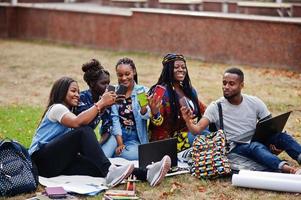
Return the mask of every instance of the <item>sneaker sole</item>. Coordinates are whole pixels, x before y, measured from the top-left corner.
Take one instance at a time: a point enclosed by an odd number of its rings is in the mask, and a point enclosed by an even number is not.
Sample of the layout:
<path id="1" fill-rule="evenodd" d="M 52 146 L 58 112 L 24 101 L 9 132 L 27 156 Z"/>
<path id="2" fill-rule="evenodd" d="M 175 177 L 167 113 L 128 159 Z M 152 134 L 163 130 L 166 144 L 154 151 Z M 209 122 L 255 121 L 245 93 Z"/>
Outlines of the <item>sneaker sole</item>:
<path id="1" fill-rule="evenodd" d="M 122 176 L 121 175 L 118 179 L 114 180 L 112 185 L 111 186 L 111 187 L 115 187 L 117 185 L 125 179 L 129 177 L 132 173 L 134 169 L 134 165 L 129 165 L 128 167 Z"/>
<path id="2" fill-rule="evenodd" d="M 158 177 L 155 179 L 154 183 L 151 184 L 151 186 L 155 186 L 161 183 L 167 173 L 170 169 L 171 165 L 171 159 L 168 157 L 166 156 L 162 159 L 164 159 L 163 162 L 162 168 L 160 169 L 160 173 Z"/>

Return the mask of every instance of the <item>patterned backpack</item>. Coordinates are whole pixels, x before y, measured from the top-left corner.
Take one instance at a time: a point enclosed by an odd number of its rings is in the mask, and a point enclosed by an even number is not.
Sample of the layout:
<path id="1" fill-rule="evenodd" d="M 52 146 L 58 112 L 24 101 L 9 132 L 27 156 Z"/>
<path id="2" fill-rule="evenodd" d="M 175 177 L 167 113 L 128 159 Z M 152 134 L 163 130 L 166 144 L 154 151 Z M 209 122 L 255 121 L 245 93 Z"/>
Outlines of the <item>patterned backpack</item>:
<path id="1" fill-rule="evenodd" d="M 0 143 L 0 196 L 11 196 L 22 193 L 34 191 L 37 187 L 38 183 L 38 174 L 36 170 L 34 170 L 30 157 L 27 150 L 21 145 L 15 141 L 7 140 L 2 140 Z"/>
<path id="2" fill-rule="evenodd" d="M 227 152 L 226 147 L 226 141 L 224 132 L 222 130 L 218 130 L 207 135 L 198 135 L 194 140 L 191 154 L 192 158 L 192 166 L 190 170 L 193 176 L 195 176 L 198 178 L 215 178 L 227 175 L 231 173 L 230 163 L 229 162 L 226 155 Z"/>

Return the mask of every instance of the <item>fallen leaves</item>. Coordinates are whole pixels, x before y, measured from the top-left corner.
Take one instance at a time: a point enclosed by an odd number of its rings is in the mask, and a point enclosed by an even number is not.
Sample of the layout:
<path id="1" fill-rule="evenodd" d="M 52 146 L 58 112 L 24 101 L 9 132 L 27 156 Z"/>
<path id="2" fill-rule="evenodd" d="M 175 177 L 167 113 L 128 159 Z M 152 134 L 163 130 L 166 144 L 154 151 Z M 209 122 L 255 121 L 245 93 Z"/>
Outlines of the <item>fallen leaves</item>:
<path id="1" fill-rule="evenodd" d="M 169 195 L 170 196 L 173 195 L 176 191 L 182 189 L 183 187 L 183 185 L 178 182 L 173 182 L 169 191 L 168 192 L 164 192 L 160 195 L 160 199 L 167 199 Z"/>
<path id="2" fill-rule="evenodd" d="M 202 193 L 205 192 L 206 192 L 206 188 L 203 186 L 198 186 L 198 189 L 197 190 Z"/>
<path id="3" fill-rule="evenodd" d="M 300 79 L 300 74 L 297 72 L 285 70 L 275 69 L 266 69 L 261 73 L 264 75 L 270 75 L 274 77 L 281 76 L 291 78 Z"/>

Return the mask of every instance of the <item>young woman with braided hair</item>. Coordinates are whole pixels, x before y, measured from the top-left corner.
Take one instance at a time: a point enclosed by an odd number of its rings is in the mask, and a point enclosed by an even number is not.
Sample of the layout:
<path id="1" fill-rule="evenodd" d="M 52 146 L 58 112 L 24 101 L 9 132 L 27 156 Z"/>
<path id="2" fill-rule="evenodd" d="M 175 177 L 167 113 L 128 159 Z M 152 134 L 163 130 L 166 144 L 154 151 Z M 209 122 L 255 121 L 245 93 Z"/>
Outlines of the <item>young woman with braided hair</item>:
<path id="1" fill-rule="evenodd" d="M 101 99 L 103 94 L 106 93 L 106 89 L 110 82 L 110 77 L 109 72 L 105 70 L 98 60 L 92 59 L 87 63 L 83 64 L 82 69 L 85 72 L 83 77 L 90 89 L 80 92 L 80 102 L 76 110 L 77 114 L 83 112 L 94 106 L 95 103 Z M 109 105 L 101 110 L 95 118 L 90 122 L 89 126 L 94 129 L 98 126 L 101 120 L 102 122 L 100 129 L 101 138 L 101 142 L 100 146 L 107 158 L 108 157 L 113 157 L 117 146 L 117 142 L 115 138 L 112 134 L 112 129 L 111 108 Z M 147 180 L 151 186 L 156 186 L 164 179 L 165 175 L 169 169 L 171 164 L 170 158 L 166 155 L 162 160 L 151 165 L 146 169 L 134 168 L 132 175 L 136 176 L 138 180 L 144 181 Z"/>
<path id="2" fill-rule="evenodd" d="M 151 87 L 149 94 L 149 105 L 152 113 L 151 122 L 149 126 L 149 130 L 151 134 L 151 140 L 159 140 L 167 138 L 178 137 L 178 151 L 184 150 L 190 147 L 194 136 L 189 132 L 183 119 L 180 112 L 181 100 L 185 97 L 190 108 L 198 119 L 200 119 L 205 109 L 205 105 L 199 101 L 196 90 L 192 87 L 187 68 L 185 59 L 183 55 L 175 54 L 167 54 L 162 60 L 163 68 L 161 74 L 156 84 Z M 163 86 L 166 90 L 162 99 L 158 99 L 154 92 L 157 85 Z"/>

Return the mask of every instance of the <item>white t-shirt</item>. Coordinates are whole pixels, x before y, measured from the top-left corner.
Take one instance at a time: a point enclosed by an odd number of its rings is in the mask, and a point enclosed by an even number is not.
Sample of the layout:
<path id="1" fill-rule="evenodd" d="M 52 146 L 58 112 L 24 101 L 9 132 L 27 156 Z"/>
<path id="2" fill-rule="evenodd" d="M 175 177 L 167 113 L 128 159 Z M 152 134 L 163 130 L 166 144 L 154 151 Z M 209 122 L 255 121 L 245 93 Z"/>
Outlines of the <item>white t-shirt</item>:
<path id="1" fill-rule="evenodd" d="M 228 102 L 228 100 L 223 97 L 216 101 L 211 103 L 207 108 L 203 116 L 208 119 L 211 123 L 215 123 L 220 128 L 219 114 L 218 109 L 217 102 L 221 102 L 223 117 L 224 130 L 228 141 L 232 141 L 246 143 L 250 143 L 251 139 L 255 132 L 257 121 L 266 117 L 270 115 L 270 113 L 267 108 L 263 101 L 258 98 L 258 97 L 242 94 L 243 99 L 240 105 L 233 105 Z"/>
<path id="2" fill-rule="evenodd" d="M 67 107 L 62 104 L 54 104 L 49 110 L 47 115 L 49 120 L 53 122 L 57 122 L 61 123 L 61 120 L 62 118 L 65 114 L 70 112 L 70 111 Z"/>

